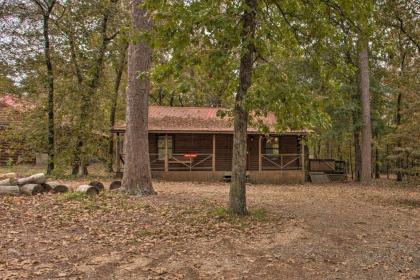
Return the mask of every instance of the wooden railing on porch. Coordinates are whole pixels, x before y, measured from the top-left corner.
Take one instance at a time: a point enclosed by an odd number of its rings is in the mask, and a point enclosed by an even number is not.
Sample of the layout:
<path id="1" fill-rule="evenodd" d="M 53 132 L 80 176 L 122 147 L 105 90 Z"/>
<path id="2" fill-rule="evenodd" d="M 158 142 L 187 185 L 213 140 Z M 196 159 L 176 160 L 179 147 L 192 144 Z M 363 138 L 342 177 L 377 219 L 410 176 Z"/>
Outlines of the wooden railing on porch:
<path id="1" fill-rule="evenodd" d="M 168 155 L 168 171 L 183 171 L 208 170 L 212 171 L 213 159 L 212 161 L 213 155 L 211 154 L 193 154 L 196 156 L 187 158 L 184 154 L 173 154 L 169 157 Z M 155 153 L 149 153 L 150 162 L 151 170 L 156 171 L 165 171 L 165 159 L 159 158 L 159 154 Z M 121 154 L 120 157 L 121 166 L 119 172 L 123 172 L 124 160 L 124 154 Z"/>
<path id="2" fill-rule="evenodd" d="M 296 169 L 300 169 L 302 168 L 301 155 L 299 154 L 261 154 L 262 160 L 262 170 L 282 170 L 287 169 L 285 170 Z"/>
<path id="3" fill-rule="evenodd" d="M 189 154 L 173 154 L 168 160 L 168 171 L 174 171 L 176 170 L 181 171 L 185 170 L 189 171 L 200 170 L 212 170 L 212 160 L 213 154 L 191 154 L 195 156 L 185 156 Z"/>

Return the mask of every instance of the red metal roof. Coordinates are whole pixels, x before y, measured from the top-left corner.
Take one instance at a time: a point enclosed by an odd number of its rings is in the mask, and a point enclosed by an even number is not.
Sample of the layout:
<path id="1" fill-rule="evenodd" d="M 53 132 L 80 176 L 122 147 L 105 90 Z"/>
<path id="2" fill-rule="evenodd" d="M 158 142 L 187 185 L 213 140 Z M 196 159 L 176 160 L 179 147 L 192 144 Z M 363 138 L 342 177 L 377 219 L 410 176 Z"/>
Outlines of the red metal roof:
<path id="1" fill-rule="evenodd" d="M 207 107 L 180 107 L 158 106 L 149 106 L 149 132 L 171 132 L 186 133 L 190 132 L 203 133 L 233 133 L 233 121 L 231 117 L 227 116 L 221 117 L 219 112 L 227 112 L 227 110 L 223 108 Z M 271 132 L 275 132 L 274 127 L 276 120 L 274 114 L 269 114 L 268 116 L 260 119 L 261 122 L 269 128 Z M 114 126 L 113 132 L 120 132 L 125 131 L 125 126 L 124 122 Z M 288 131 L 281 132 L 285 134 L 306 134 L 306 130 L 298 131 Z M 248 133 L 258 133 L 258 129 L 254 127 L 248 127 Z"/>

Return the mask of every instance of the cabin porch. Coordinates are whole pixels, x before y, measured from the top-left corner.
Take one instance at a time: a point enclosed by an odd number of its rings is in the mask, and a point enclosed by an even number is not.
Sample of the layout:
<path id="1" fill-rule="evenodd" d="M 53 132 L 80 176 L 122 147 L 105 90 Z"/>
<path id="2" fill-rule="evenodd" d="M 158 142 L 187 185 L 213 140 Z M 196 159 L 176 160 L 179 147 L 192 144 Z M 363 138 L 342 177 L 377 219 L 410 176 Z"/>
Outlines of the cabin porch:
<path id="1" fill-rule="evenodd" d="M 219 181 L 231 175 L 233 141 L 233 135 L 227 133 L 223 134 L 197 133 L 149 133 L 149 152 L 152 174 L 154 178 L 177 181 Z M 250 181 L 257 183 L 272 183 L 303 182 L 305 177 L 305 161 L 306 157 L 301 135 L 284 135 L 272 134 L 268 136 L 257 134 L 249 134 L 247 141 L 247 173 Z M 124 163 L 123 142 L 124 133 L 116 132 L 116 171 L 118 175 L 122 175 Z"/>

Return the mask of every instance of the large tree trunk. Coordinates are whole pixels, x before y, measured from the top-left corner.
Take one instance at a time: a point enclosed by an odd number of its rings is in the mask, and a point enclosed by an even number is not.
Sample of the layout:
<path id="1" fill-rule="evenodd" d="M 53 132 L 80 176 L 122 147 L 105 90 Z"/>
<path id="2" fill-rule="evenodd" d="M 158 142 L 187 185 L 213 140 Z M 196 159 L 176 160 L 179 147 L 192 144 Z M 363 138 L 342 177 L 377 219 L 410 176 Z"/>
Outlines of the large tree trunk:
<path id="1" fill-rule="evenodd" d="M 44 51 L 46 67 L 47 67 L 47 78 L 48 100 L 48 104 L 47 108 L 48 114 L 48 150 L 48 159 L 47 174 L 51 174 L 54 169 L 54 155 L 55 157 L 54 133 L 55 129 L 54 128 L 54 76 L 51 59 L 50 51 L 49 28 L 49 23 L 50 15 L 52 8 L 54 4 L 52 4 L 51 9 L 44 11 L 43 20 Z M 53 3 L 56 1 L 52 1 Z"/>
<path id="2" fill-rule="evenodd" d="M 246 6 L 242 19 L 243 28 L 241 36 L 242 44 L 242 49 L 240 62 L 239 83 L 238 91 L 235 97 L 234 114 L 234 129 L 233 148 L 232 171 L 232 179 L 229 196 L 229 207 L 232 212 L 239 215 L 244 215 L 247 213 L 246 204 L 246 162 L 247 140 L 247 133 L 248 113 L 245 108 L 245 98 L 252 82 L 253 60 L 255 49 L 253 40 L 255 36 L 256 22 L 256 9 L 257 5 L 256 0 L 246 0 Z"/>
<path id="3" fill-rule="evenodd" d="M 362 119 L 361 140 L 362 167 L 361 174 L 361 182 L 364 184 L 368 184 L 371 182 L 372 166 L 372 141 L 371 120 L 370 103 L 369 80 L 369 70 L 368 47 L 368 40 L 363 37 L 360 41 L 358 58 L 359 66 L 359 84 L 361 96 Z"/>
<path id="4" fill-rule="evenodd" d="M 137 195 L 148 195 L 155 194 L 152 184 L 149 154 L 148 135 L 148 104 L 150 89 L 150 81 L 148 75 L 151 65 L 151 48 L 145 41 L 139 42 L 130 42 L 128 54 L 128 79 L 126 119 L 127 127 L 125 137 L 125 159 L 124 172 L 122 182 L 122 188 L 130 194 Z M 139 4 L 143 2 L 142 0 L 133 0 L 131 4 L 131 10 L 132 26 L 135 31 L 148 31 L 151 27 L 151 23 L 144 10 L 139 7 Z"/>
<path id="5" fill-rule="evenodd" d="M 399 154 L 396 162 L 397 168 L 397 181 L 401 181 L 403 180 L 402 165 L 403 162 L 400 150 L 401 150 L 401 140 L 399 139 L 397 139 L 397 148 L 398 154 Z M 397 107 L 396 120 L 396 124 L 397 128 L 400 126 L 401 122 L 401 104 L 402 96 L 401 92 L 398 93 L 397 102 Z"/>
<path id="6" fill-rule="evenodd" d="M 114 90 L 111 102 L 110 122 L 109 124 L 111 129 L 114 127 L 115 123 L 117 105 L 118 97 L 119 90 L 123 72 L 126 64 L 126 56 L 128 44 L 125 44 L 123 48 L 119 62 L 117 66 L 116 72 L 116 76 L 114 86 Z M 113 171 L 112 165 L 113 167 L 114 147 L 114 139 L 112 133 L 109 138 L 108 149 L 109 160 L 108 165 L 108 171 L 111 172 Z"/>

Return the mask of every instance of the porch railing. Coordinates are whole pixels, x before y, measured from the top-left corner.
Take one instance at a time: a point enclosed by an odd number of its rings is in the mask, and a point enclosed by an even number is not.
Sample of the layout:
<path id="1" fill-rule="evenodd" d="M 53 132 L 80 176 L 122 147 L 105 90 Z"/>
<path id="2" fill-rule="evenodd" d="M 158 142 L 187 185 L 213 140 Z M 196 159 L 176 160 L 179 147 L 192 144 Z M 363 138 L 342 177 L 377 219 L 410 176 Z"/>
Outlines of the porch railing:
<path id="1" fill-rule="evenodd" d="M 296 169 L 300 169 L 301 167 L 301 155 L 299 154 L 262 154 L 262 170 L 271 170 Z"/>
<path id="2" fill-rule="evenodd" d="M 193 154 L 193 156 L 190 154 L 173 154 L 168 160 L 168 169 L 174 171 L 178 170 L 180 171 L 185 170 L 189 171 L 198 170 L 212 170 L 212 160 L 213 154 Z M 187 158 L 186 155 L 190 155 Z"/>
<path id="3" fill-rule="evenodd" d="M 168 159 L 168 171 L 183 171 L 208 170 L 212 171 L 212 162 L 213 154 L 193 154 L 193 156 L 186 157 L 186 154 L 172 154 Z M 150 160 L 151 170 L 156 171 L 165 171 L 165 159 L 161 157 L 156 153 L 149 153 Z M 119 171 L 123 172 L 124 160 L 125 156 L 121 153 L 120 158 L 121 166 Z"/>

